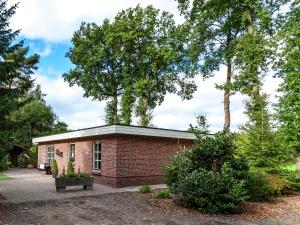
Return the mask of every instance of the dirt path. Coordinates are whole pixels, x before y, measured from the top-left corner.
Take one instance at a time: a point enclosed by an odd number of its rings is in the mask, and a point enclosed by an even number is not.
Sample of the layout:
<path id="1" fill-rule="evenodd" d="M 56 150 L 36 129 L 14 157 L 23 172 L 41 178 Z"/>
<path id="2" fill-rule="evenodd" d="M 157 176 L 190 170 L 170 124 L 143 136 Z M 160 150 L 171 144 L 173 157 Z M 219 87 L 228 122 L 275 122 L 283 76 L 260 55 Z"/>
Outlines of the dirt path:
<path id="1" fill-rule="evenodd" d="M 103 195 L 96 197 L 85 197 L 37 202 L 13 204 L 5 204 L 0 207 L 0 224 L 19 225 L 35 224 L 60 225 L 66 225 L 115 224 L 156 224 L 161 225 L 166 224 L 209 224 L 213 225 L 246 224 L 253 225 L 290 224 L 295 225 L 299 224 L 300 218 L 300 195 L 288 197 L 273 203 L 268 203 L 266 207 L 263 203 L 246 206 L 251 208 L 250 213 L 244 212 L 238 215 L 211 215 L 205 214 L 192 210 L 187 210 L 167 203 L 168 207 L 163 201 L 149 201 L 149 196 L 138 193 L 116 193 Z M 269 214 L 258 213 L 263 211 L 269 212 Z M 273 208 L 276 210 L 271 212 L 267 211 Z M 287 205 L 287 201 L 289 205 L 285 211 L 284 209 Z"/>

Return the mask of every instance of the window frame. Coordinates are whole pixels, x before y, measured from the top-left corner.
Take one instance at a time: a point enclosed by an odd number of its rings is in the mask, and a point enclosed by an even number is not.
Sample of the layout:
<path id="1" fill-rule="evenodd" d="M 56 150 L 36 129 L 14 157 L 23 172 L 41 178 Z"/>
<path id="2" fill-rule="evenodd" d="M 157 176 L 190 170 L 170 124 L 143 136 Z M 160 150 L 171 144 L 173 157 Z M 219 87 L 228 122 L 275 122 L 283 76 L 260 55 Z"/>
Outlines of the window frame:
<path id="1" fill-rule="evenodd" d="M 46 149 L 47 151 L 47 163 L 51 164 L 52 160 L 56 158 L 54 157 L 55 155 L 54 145 L 47 145 Z M 49 151 L 50 147 L 52 150 Z M 51 157 L 49 157 L 50 154 Z"/>
<path id="2" fill-rule="evenodd" d="M 74 164 L 75 163 L 76 153 L 76 145 L 74 143 L 70 143 L 68 146 L 68 162 L 70 162 Z M 70 159 L 71 159 L 70 155 L 71 157 L 71 148 L 72 150 L 71 146 L 74 146 L 74 158 L 73 156 L 74 161 L 71 162 Z"/>
<path id="3" fill-rule="evenodd" d="M 93 171 L 101 172 L 102 160 L 101 145 L 101 141 L 96 141 L 94 142 L 93 143 L 93 156 L 92 165 Z M 96 145 L 100 146 L 99 147 L 97 152 L 100 157 L 100 160 L 99 157 L 96 161 L 95 157 L 96 149 Z M 95 167 L 95 162 L 97 162 L 98 166 L 97 166 L 98 168 Z"/>

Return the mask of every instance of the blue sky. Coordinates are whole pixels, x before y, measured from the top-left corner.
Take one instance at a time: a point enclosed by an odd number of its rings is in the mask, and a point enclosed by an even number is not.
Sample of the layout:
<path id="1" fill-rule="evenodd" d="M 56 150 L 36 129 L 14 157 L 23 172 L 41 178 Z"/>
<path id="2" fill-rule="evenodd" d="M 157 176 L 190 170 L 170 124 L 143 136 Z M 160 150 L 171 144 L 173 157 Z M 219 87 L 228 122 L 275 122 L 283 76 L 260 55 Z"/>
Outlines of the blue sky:
<path id="1" fill-rule="evenodd" d="M 79 87 L 70 87 L 62 80 L 62 74 L 70 69 L 72 65 L 65 55 L 68 50 L 71 46 L 70 40 L 74 32 L 78 29 L 81 22 L 95 22 L 100 25 L 105 18 L 112 19 L 119 10 L 135 6 L 138 4 L 145 6 L 151 4 L 158 8 L 169 11 L 174 14 L 175 20 L 179 23 L 183 21 L 178 12 L 176 2 L 172 0 L 77 0 L 9 0 L 8 4 L 20 2 L 17 12 L 11 20 L 11 25 L 13 29 L 21 29 L 21 36 L 29 47 L 31 52 L 37 53 L 41 55 L 39 69 L 34 76 L 36 79 L 36 83 L 41 84 L 42 90 L 47 95 L 46 100 L 51 106 L 60 119 L 68 124 L 71 129 L 81 128 L 100 125 L 104 125 L 104 112 L 105 102 L 97 102 L 83 97 L 83 90 Z M 195 123 L 195 116 L 199 113 L 206 114 L 213 131 L 221 129 L 223 124 L 223 93 L 215 89 L 215 83 L 220 84 L 224 82 L 225 74 L 224 67 L 220 71 L 216 72 L 215 77 L 203 82 L 199 75 L 196 79 L 198 87 L 193 99 L 189 101 L 182 101 L 177 95 L 167 95 L 163 104 L 155 109 L 153 123 L 156 127 L 179 129 L 187 129 L 190 123 Z M 231 98 L 232 108 L 232 124 L 235 129 L 246 121 L 243 111 L 244 111 L 243 104 L 244 97 L 240 95 L 236 95 Z M 279 81 L 269 76 L 265 82 L 264 91 L 271 95 L 270 100 L 275 103 L 275 91 Z"/>

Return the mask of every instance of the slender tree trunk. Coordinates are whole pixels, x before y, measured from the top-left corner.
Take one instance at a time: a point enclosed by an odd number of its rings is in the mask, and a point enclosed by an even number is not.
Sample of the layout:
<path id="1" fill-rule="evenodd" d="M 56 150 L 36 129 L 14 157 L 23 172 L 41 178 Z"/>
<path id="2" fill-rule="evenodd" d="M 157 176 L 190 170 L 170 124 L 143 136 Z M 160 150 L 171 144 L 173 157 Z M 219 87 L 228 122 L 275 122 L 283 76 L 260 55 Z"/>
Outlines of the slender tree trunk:
<path id="1" fill-rule="evenodd" d="M 118 96 L 116 95 L 114 95 L 113 100 L 113 107 L 114 111 L 112 112 L 114 112 L 113 117 L 113 122 L 114 124 L 118 124 L 119 123 L 118 114 Z"/>
<path id="2" fill-rule="evenodd" d="M 258 70 L 257 66 L 254 66 L 253 70 L 254 76 L 254 81 L 252 85 L 252 93 L 253 97 L 258 97 L 260 96 L 259 85 Z M 247 32 L 250 34 L 254 34 L 254 26 L 253 24 L 251 12 L 248 10 L 244 13 L 246 13 L 248 22 L 247 28 Z"/>
<path id="3" fill-rule="evenodd" d="M 143 107 L 141 115 L 141 125 L 142 127 L 146 127 L 149 126 L 149 121 L 147 112 L 148 110 L 148 98 L 145 96 L 143 96 L 142 99 L 142 107 Z"/>
<path id="4" fill-rule="evenodd" d="M 122 113 L 121 115 L 122 119 L 122 123 L 126 125 L 130 125 L 132 121 L 132 112 L 134 101 L 134 97 L 131 89 L 129 85 L 128 87 L 125 88 L 124 93 L 122 97 L 122 103 L 121 101 L 122 106 L 122 110 L 121 108 Z"/>
<path id="5" fill-rule="evenodd" d="M 230 87 L 231 83 L 232 71 L 232 64 L 230 59 L 227 65 L 227 74 L 225 86 L 224 91 L 224 128 L 224 132 L 227 136 L 230 132 L 230 126 L 231 122 L 230 111 L 230 92 L 231 88 Z"/>

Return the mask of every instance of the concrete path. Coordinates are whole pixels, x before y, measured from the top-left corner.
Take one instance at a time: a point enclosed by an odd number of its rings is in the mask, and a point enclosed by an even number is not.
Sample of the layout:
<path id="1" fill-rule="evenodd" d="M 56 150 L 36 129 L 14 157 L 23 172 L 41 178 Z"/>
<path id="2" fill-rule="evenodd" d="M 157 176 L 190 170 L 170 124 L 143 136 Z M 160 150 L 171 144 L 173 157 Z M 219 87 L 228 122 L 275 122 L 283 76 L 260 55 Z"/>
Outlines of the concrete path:
<path id="1" fill-rule="evenodd" d="M 111 187 L 106 186 L 97 184 L 94 184 L 94 190 L 83 190 L 81 186 L 75 187 L 67 187 L 67 192 L 63 193 L 57 193 L 55 189 L 54 180 L 51 175 L 46 175 L 44 171 L 39 171 L 35 169 L 11 169 L 4 174 L 15 179 L 0 181 L 0 193 L 3 198 L 0 198 L 0 202 L 20 203 L 22 202 L 39 201 L 60 199 L 65 198 L 85 196 L 100 195 L 109 193 L 126 192 L 131 192 L 138 191 L 139 187 L 129 187 L 116 189 Z M 164 188 L 166 185 L 152 185 L 152 189 L 160 188 Z"/>

